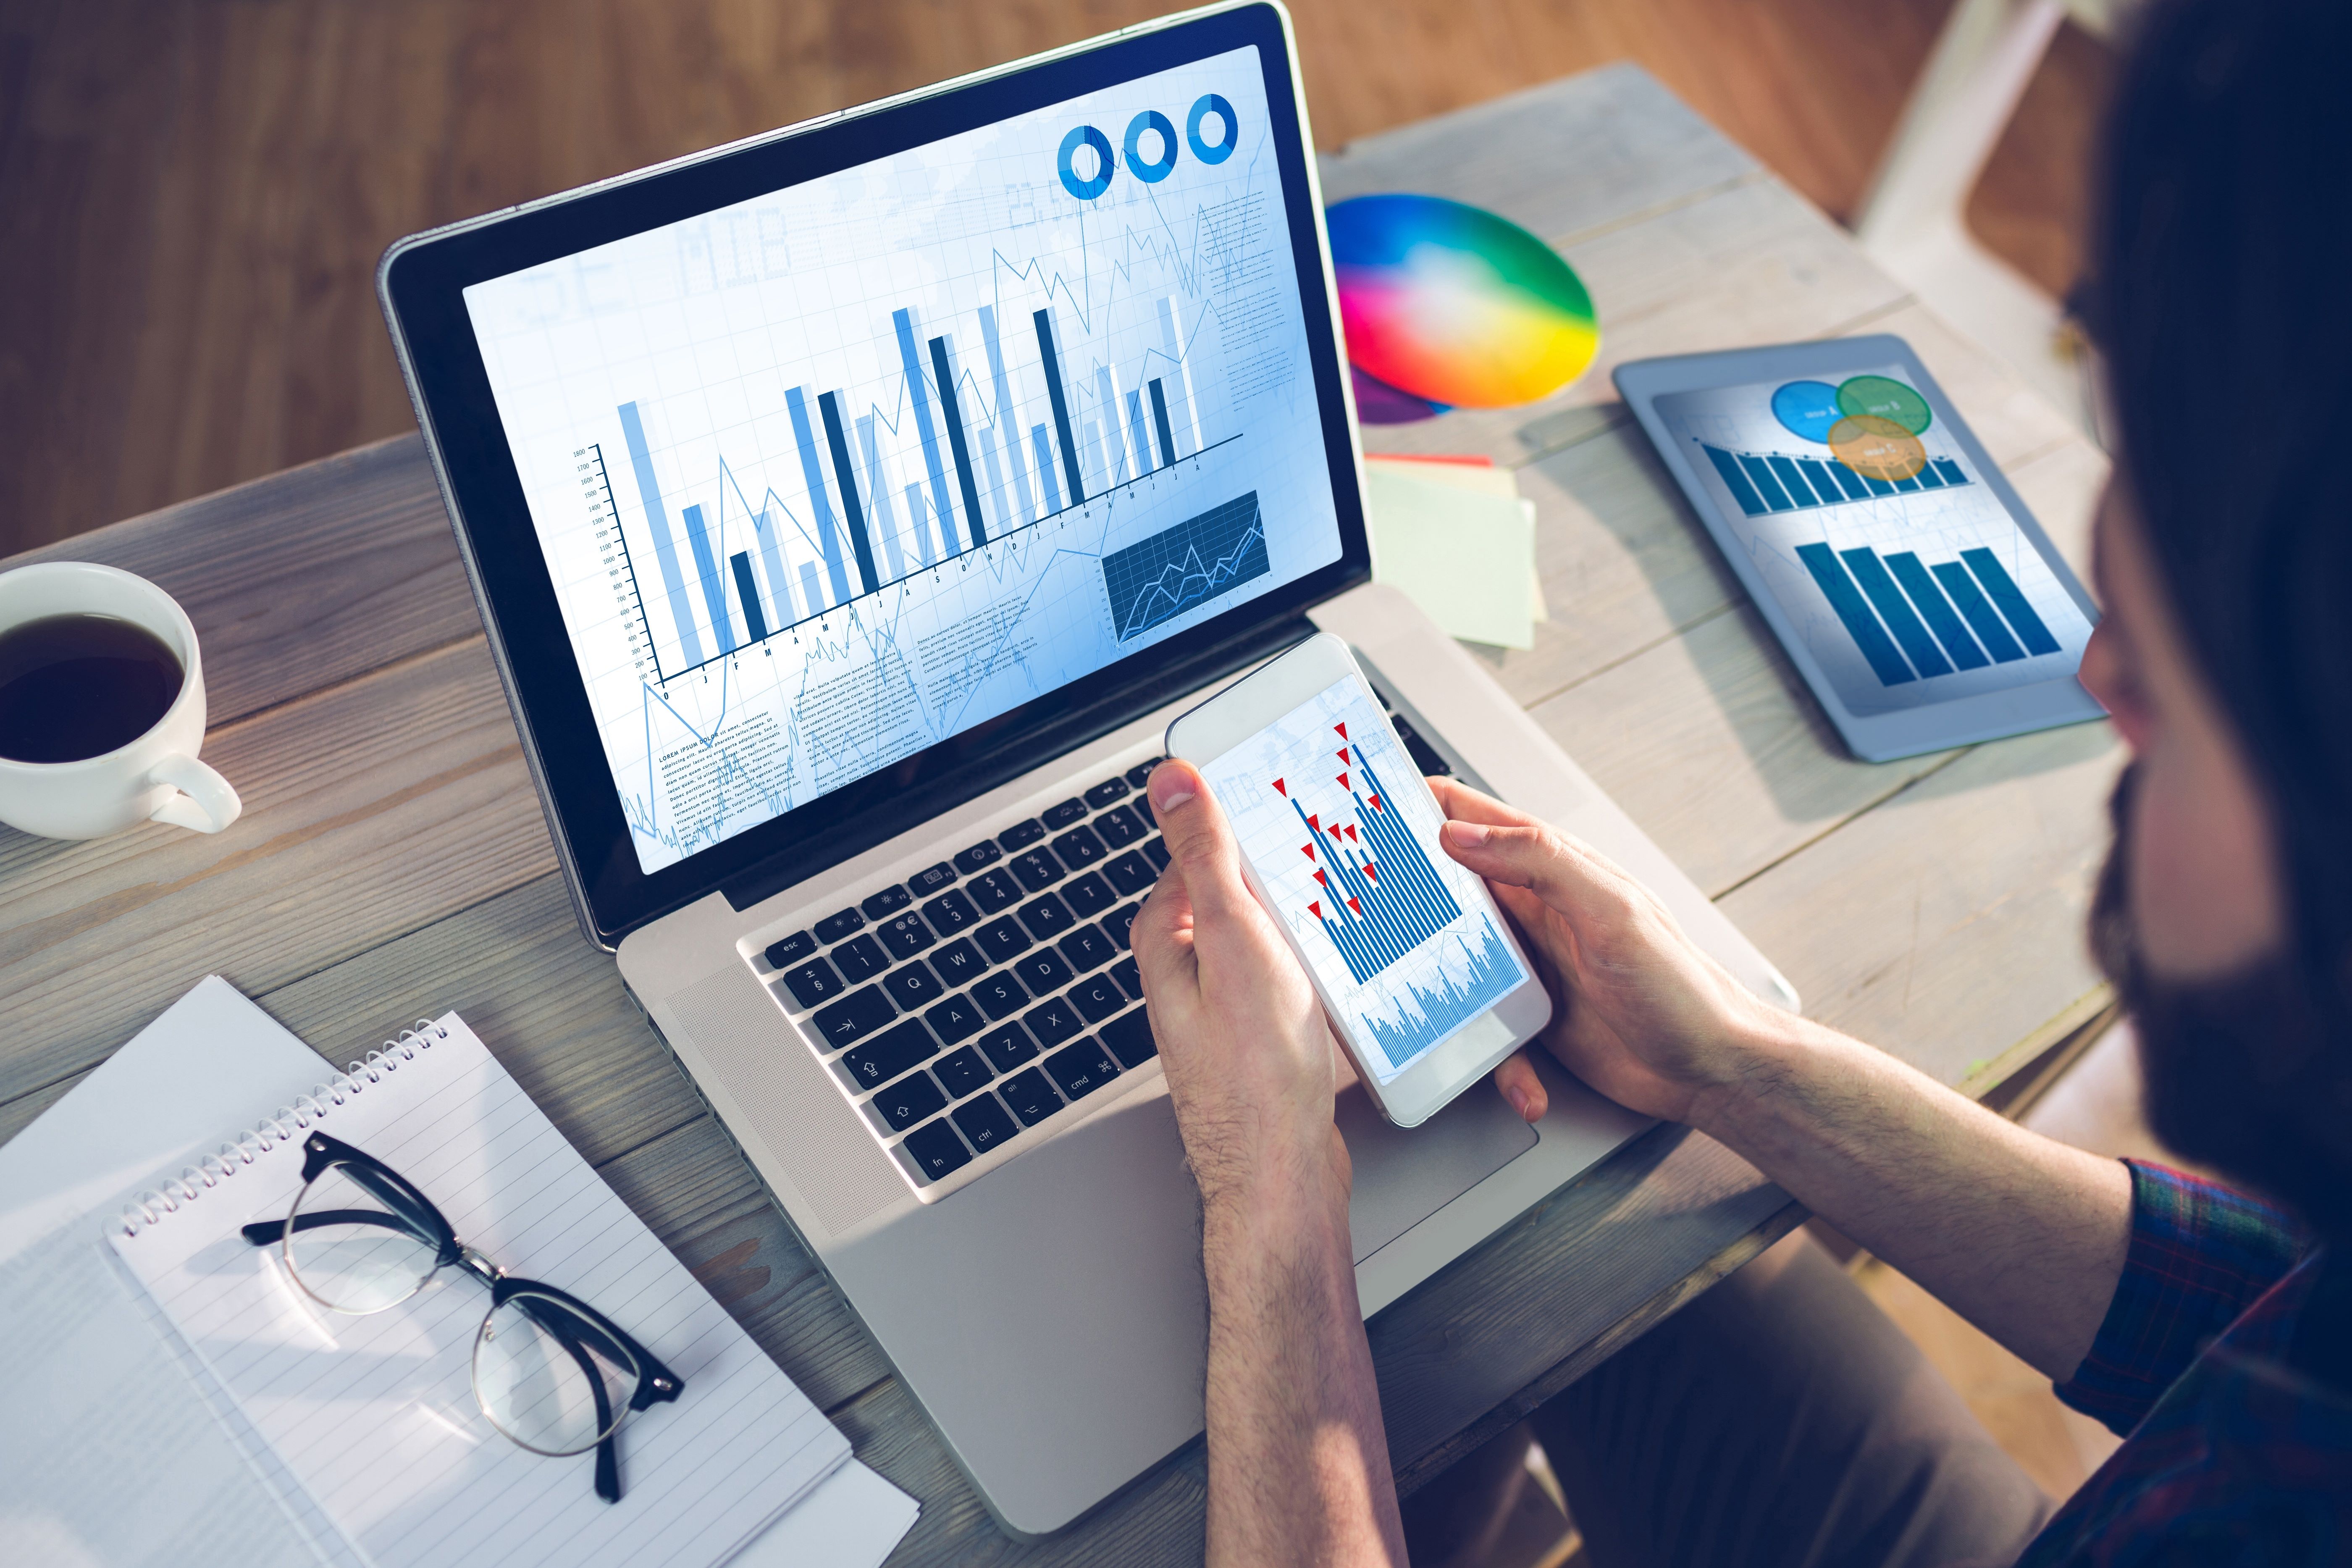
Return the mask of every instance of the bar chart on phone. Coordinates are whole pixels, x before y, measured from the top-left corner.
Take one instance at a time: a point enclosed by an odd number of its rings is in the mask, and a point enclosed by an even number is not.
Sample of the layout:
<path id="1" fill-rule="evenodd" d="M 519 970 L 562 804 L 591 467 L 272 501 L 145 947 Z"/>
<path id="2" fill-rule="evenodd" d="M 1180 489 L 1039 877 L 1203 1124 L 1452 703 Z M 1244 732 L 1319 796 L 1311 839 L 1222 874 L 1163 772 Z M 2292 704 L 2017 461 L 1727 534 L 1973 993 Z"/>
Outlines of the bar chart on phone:
<path id="1" fill-rule="evenodd" d="M 1892 368 L 1831 384 L 1809 381 L 1684 393 L 1659 399 L 1658 408 L 1730 531 L 1811 654 L 1853 711 L 1868 714 L 2049 680 L 2078 667 L 2092 622 L 1918 393 Z"/>
<path id="2" fill-rule="evenodd" d="M 1255 53 L 1201 62 L 904 153 L 467 289 L 476 331 L 642 867 L 652 871 L 1066 684 L 1338 556 L 1337 519 Z M 1123 155 L 1094 125 L 1132 126 Z"/>
<path id="3" fill-rule="evenodd" d="M 1432 847 L 1442 819 L 1386 720 L 1353 679 L 1340 681 L 1202 770 L 1225 809 L 1278 918 L 1288 924 L 1328 997 L 1387 1063 L 1372 1067 L 1384 1083 L 1529 978 L 1496 924 L 1475 878 Z"/>

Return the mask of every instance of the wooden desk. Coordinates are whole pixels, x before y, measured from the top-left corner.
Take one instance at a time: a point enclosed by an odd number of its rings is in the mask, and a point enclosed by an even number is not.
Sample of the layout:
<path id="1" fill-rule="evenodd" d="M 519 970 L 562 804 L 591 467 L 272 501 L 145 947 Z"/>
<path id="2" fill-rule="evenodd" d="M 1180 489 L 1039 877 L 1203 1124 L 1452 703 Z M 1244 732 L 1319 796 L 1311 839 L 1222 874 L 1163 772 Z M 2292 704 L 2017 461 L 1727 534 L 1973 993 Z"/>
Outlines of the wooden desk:
<path id="1" fill-rule="evenodd" d="M 105 529 L 35 555 L 113 562 L 152 578 L 182 599 L 204 637 L 214 724 L 205 752 L 245 794 L 244 819 L 215 838 L 152 826 L 83 846 L 0 833 L 0 1139 L 14 1133 L 204 973 L 219 972 L 338 1063 L 420 1015 L 458 1007 L 540 1104 L 884 1474 L 922 1500 L 924 1516 L 897 1561 L 1178 1563 L 1200 1556 L 1203 1467 L 1197 1444 L 1062 1538 L 1024 1550 L 998 1535 L 876 1348 L 800 1248 L 623 994 L 613 963 L 580 938 L 419 441 L 405 437 Z M 1554 240 L 1589 281 L 1607 332 L 1602 364 L 1545 405 L 1369 431 L 1374 448 L 1484 451 L 1515 467 L 1539 510 L 1543 583 L 1555 616 L 1530 652 L 1491 655 L 1495 674 L 1726 908 L 1803 992 L 1812 1015 L 1874 1040 L 1947 1081 L 1982 1090 L 2097 1008 L 2103 994 L 2080 937 L 2118 750 L 2102 724 L 1874 766 L 1848 761 L 1609 389 L 1612 363 L 1656 353 L 1884 330 L 1908 336 L 2078 566 L 2105 459 L 2058 416 L 1912 303 L 1839 229 L 1635 69 L 1621 66 L 1364 142 L 1325 160 L 1328 197 L 1392 189 L 1440 192 L 1495 208 Z M 1745 1163 L 1701 1136 L 1663 1127 L 1559 1194 L 1372 1322 L 1391 1448 L 1406 1486 L 1427 1478 L 1789 1229 L 1801 1213 Z"/>

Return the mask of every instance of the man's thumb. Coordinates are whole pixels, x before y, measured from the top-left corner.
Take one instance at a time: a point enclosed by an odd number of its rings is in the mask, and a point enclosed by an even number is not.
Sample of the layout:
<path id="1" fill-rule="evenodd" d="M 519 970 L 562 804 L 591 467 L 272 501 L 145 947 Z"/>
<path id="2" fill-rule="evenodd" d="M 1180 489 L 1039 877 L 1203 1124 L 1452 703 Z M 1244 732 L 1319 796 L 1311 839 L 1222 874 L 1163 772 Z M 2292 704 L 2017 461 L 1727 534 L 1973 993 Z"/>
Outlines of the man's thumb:
<path id="1" fill-rule="evenodd" d="M 1180 868 L 1196 912 L 1206 913 L 1221 910 L 1244 889 L 1239 878 L 1237 849 L 1227 824 L 1198 771 L 1188 763 L 1171 758 L 1156 766 L 1148 782 L 1148 795 L 1171 858 Z"/>

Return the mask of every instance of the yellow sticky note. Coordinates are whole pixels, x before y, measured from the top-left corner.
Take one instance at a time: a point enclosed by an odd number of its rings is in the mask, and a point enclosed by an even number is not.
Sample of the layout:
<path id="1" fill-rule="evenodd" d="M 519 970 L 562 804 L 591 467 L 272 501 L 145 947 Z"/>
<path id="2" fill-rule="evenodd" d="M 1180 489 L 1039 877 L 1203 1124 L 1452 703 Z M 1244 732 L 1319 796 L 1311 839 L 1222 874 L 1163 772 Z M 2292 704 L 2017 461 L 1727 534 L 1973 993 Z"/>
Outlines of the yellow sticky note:
<path id="1" fill-rule="evenodd" d="M 1367 497 L 1376 580 L 1400 587 L 1448 634 L 1463 639 L 1525 649 L 1533 646 L 1534 529 L 1531 508 L 1514 495 L 1496 494 L 1401 470 L 1407 465 L 1367 463 Z"/>
<path id="2" fill-rule="evenodd" d="M 1485 496 L 1517 500 L 1532 528 L 1535 519 L 1534 502 L 1520 499 L 1516 475 L 1511 469 L 1474 465 L 1423 461 L 1383 454 L 1370 454 L 1366 458 L 1368 471 L 1374 468 Z M 1535 621 L 1548 621 L 1549 616 L 1538 576 L 1530 572 L 1528 585 L 1530 615 Z"/>

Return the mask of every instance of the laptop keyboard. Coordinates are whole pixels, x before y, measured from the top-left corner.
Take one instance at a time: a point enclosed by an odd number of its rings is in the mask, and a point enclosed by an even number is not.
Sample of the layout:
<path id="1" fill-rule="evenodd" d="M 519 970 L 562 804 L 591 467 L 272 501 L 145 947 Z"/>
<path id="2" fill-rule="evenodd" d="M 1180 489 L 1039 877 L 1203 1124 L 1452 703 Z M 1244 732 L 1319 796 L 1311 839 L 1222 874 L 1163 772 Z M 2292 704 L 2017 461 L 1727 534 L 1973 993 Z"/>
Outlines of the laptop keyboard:
<path id="1" fill-rule="evenodd" d="M 1142 790 L 1155 759 L 1128 770 L 766 947 L 769 986 L 916 1184 L 929 1187 L 1015 1139 L 1157 1055 L 1128 933 L 1143 898 L 1169 861 Z"/>

